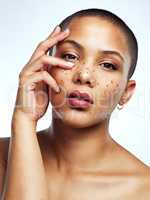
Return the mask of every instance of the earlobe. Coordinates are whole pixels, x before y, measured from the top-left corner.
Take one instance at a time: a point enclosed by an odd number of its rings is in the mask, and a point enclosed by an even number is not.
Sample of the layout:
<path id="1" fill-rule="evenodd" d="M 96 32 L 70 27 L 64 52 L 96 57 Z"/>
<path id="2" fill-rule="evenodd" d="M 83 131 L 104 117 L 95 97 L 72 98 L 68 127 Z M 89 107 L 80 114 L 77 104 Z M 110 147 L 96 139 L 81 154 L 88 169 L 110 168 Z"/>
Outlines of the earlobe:
<path id="1" fill-rule="evenodd" d="M 124 92 L 121 98 L 120 97 L 119 105 L 123 105 L 127 103 L 129 101 L 133 94 L 135 90 L 136 86 L 136 81 L 134 80 L 129 80 L 127 84 Z"/>

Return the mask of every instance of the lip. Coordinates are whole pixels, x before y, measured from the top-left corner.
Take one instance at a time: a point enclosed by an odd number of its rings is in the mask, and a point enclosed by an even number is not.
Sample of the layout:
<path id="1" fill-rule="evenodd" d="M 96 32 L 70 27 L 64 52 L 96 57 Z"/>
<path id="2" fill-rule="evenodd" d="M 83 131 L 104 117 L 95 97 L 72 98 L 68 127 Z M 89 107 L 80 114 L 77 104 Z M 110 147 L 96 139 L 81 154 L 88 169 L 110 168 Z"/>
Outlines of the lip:
<path id="1" fill-rule="evenodd" d="M 90 95 L 86 92 L 82 92 L 78 90 L 73 90 L 75 91 L 70 92 L 67 96 L 68 101 L 71 106 L 76 107 L 82 108 L 86 108 L 90 106 L 90 104 L 93 104 L 93 100 L 91 96 L 92 95 Z"/>
<path id="2" fill-rule="evenodd" d="M 91 104 L 88 102 L 84 100 L 79 100 L 76 98 L 68 98 L 68 102 L 71 107 L 74 108 L 84 108 L 82 109 L 88 108 Z"/>

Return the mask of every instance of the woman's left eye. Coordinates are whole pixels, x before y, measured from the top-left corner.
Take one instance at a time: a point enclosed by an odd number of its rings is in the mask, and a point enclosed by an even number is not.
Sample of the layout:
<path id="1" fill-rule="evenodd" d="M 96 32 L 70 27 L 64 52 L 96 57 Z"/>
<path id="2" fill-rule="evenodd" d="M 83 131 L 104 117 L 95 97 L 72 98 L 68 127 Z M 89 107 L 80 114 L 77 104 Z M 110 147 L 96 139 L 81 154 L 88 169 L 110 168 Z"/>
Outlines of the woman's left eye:
<path id="1" fill-rule="evenodd" d="M 61 57 L 66 60 L 72 62 L 76 61 L 77 57 L 75 55 L 67 53 L 68 54 L 63 54 Z"/>
<path id="2" fill-rule="evenodd" d="M 117 68 L 114 64 L 110 63 L 108 63 L 104 62 L 106 63 L 101 63 L 102 67 L 113 70 L 117 70 Z"/>

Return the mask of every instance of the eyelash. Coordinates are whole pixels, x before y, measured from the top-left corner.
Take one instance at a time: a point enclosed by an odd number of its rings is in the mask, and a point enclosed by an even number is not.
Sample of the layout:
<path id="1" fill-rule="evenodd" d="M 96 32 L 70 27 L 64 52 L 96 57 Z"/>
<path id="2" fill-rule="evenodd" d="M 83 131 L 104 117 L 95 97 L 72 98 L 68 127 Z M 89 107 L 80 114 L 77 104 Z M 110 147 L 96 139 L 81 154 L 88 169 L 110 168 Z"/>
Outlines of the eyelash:
<path id="1" fill-rule="evenodd" d="M 116 69 L 117 71 L 117 69 L 116 65 L 113 64 L 108 62 L 104 62 L 99 65 L 103 65 L 104 68 L 107 68 L 108 71 L 109 70 L 110 69 L 115 71 Z M 65 57 L 69 55 L 70 56 L 76 58 L 78 58 L 74 55 L 69 53 L 65 54 L 64 53 L 61 57 L 66 60 L 67 60 L 71 61 L 69 59 L 65 59 Z M 109 65 L 109 69 L 108 69 L 108 68 Z M 110 68 L 110 67 L 111 67 L 112 68 Z"/>
<path id="2" fill-rule="evenodd" d="M 72 57 L 77 58 L 75 55 L 68 53 L 66 54 L 64 54 L 61 56 L 63 59 L 70 61 L 70 59 L 65 59 L 67 57 L 65 56 L 69 56 L 68 55 Z"/>
<path id="3" fill-rule="evenodd" d="M 115 66 L 114 64 L 107 62 L 102 63 L 100 64 L 105 66 L 103 67 L 108 69 L 108 65 L 109 67 L 110 65 L 109 69 L 114 70 L 114 71 L 117 70 L 116 64 Z"/>

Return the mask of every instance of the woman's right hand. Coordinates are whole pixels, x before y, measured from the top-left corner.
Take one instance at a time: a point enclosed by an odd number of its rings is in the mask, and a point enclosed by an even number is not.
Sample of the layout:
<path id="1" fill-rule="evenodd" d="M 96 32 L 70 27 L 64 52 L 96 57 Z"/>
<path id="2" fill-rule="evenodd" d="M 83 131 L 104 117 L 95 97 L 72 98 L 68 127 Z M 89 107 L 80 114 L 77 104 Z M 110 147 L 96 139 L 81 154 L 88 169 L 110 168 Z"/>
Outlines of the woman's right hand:
<path id="1" fill-rule="evenodd" d="M 47 109 L 49 103 L 48 90 L 48 86 L 52 88 L 55 92 L 59 92 L 59 88 L 56 82 L 53 78 L 48 72 L 48 68 L 51 67 L 60 67 L 64 69 L 71 69 L 73 66 L 73 64 L 62 59 L 51 56 L 46 55 L 49 49 L 55 45 L 60 41 L 66 38 L 69 34 L 69 30 L 65 31 L 61 31 L 60 27 L 58 25 L 51 34 L 44 41 L 40 42 L 30 59 L 28 63 L 26 64 L 22 70 L 19 75 L 19 85 L 15 104 L 14 115 L 17 113 L 21 113 L 31 120 L 35 122 L 37 122 L 45 113 Z"/>

